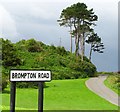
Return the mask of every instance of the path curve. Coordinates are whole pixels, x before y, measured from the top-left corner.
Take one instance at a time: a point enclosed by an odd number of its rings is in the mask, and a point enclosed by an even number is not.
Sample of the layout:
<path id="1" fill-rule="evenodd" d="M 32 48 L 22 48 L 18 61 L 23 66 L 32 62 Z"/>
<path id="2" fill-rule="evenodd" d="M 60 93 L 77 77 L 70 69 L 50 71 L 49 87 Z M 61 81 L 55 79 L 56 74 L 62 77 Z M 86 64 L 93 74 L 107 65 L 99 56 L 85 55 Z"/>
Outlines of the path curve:
<path id="1" fill-rule="evenodd" d="M 107 77 L 107 75 L 100 75 L 102 76 L 91 78 L 89 79 L 85 82 L 87 87 L 92 91 L 98 95 L 105 99 L 113 104 L 117 105 L 118 106 L 119 105 L 120 107 L 120 103 L 118 103 L 118 98 L 120 102 L 120 97 L 118 97 L 118 95 L 110 89 L 104 85 L 104 81 Z"/>

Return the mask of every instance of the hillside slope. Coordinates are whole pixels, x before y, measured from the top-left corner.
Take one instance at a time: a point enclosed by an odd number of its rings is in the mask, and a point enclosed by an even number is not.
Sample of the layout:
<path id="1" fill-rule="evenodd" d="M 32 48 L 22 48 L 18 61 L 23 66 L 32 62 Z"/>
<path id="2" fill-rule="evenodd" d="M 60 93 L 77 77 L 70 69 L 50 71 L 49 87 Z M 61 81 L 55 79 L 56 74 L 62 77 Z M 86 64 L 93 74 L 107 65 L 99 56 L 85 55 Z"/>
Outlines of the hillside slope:
<path id="1" fill-rule="evenodd" d="M 17 68 L 22 69 L 36 69 L 47 70 L 51 70 L 52 72 L 52 78 L 55 79 L 75 79 L 81 77 L 85 77 L 94 76 L 96 72 L 96 68 L 85 56 L 83 62 L 81 62 L 80 56 L 78 57 L 75 56 L 75 54 L 73 54 L 68 51 L 66 51 L 64 47 L 55 47 L 54 45 L 48 46 L 50 45 L 45 45 L 44 43 L 37 41 L 33 39 L 29 39 L 31 40 L 22 40 L 18 42 L 15 44 L 13 45 L 15 46 L 17 50 L 17 54 L 18 54 L 22 61 L 22 63 L 19 67 L 18 65 Z"/>

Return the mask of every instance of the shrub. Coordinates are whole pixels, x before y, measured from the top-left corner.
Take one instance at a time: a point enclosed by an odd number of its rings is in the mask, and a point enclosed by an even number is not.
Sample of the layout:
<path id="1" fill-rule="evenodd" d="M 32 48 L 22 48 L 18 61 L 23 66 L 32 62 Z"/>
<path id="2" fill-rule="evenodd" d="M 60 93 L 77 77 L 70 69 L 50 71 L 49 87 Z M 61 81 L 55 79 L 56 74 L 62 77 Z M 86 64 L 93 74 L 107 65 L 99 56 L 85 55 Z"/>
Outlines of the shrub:
<path id="1" fill-rule="evenodd" d="M 64 47 L 58 47 L 57 46 L 56 51 L 59 55 L 63 55 L 62 56 L 67 54 L 67 52 Z"/>
<path id="2" fill-rule="evenodd" d="M 81 71 L 81 67 L 79 62 L 76 62 L 76 63 L 72 61 L 69 63 L 69 67 L 74 70 L 79 71 Z"/>
<path id="3" fill-rule="evenodd" d="M 120 91 L 120 75 L 116 73 L 115 75 L 114 73 L 114 88 L 119 89 Z"/>
<path id="4" fill-rule="evenodd" d="M 53 44 L 52 46 L 51 44 L 50 49 L 55 50 L 56 50 L 56 48 Z"/>
<path id="5" fill-rule="evenodd" d="M 27 39 L 26 45 L 27 43 L 28 51 L 31 52 L 41 52 L 42 50 L 41 46 L 39 45 L 42 44 L 38 42 L 33 39 L 29 39 L 28 41 Z"/>
<path id="6" fill-rule="evenodd" d="M 79 70 L 79 72 L 75 71 L 71 73 L 71 79 L 76 79 L 81 78 L 82 74 Z"/>
<path id="7" fill-rule="evenodd" d="M 38 82 L 17 82 L 16 86 L 19 88 L 32 88 L 37 89 L 38 87 Z M 45 89 L 46 85 L 44 82 L 44 87 Z"/>
<path id="8" fill-rule="evenodd" d="M 111 75 L 109 75 L 107 79 L 109 84 L 113 86 L 112 87 L 119 90 L 120 88 L 120 78 L 119 74 L 115 73 L 111 73 Z"/>
<path id="9" fill-rule="evenodd" d="M 117 84 L 113 84 L 113 88 L 120 90 L 120 83 L 115 83 Z"/>
<path id="10" fill-rule="evenodd" d="M 27 51 L 26 44 L 26 40 L 22 39 L 22 40 L 16 43 L 15 46 L 17 49 L 18 50 L 23 51 Z"/>
<path id="11" fill-rule="evenodd" d="M 92 63 L 84 61 L 83 62 L 79 61 L 75 61 L 71 60 L 68 66 L 72 69 L 80 73 L 76 73 L 80 75 L 78 76 L 77 74 L 77 77 L 82 77 L 82 78 L 95 76 L 96 70 L 96 68 Z M 76 76 L 75 75 L 75 77 L 76 77 Z"/>
<path id="12" fill-rule="evenodd" d="M 13 45 L 9 40 L 6 40 L 2 39 L 2 65 L 5 67 L 13 66 L 20 65 L 21 64 L 21 60 L 18 56 L 16 50 L 16 49 Z"/>
<path id="13" fill-rule="evenodd" d="M 90 77 L 95 76 L 96 71 L 96 67 L 91 63 L 87 62 L 81 62 L 82 70 L 83 73 L 84 71 L 84 76 L 86 77 Z"/>
<path id="14" fill-rule="evenodd" d="M 0 76 L 0 93 L 2 90 L 2 78 Z"/>
<path id="15" fill-rule="evenodd" d="M 2 75 L 2 92 L 6 87 L 7 89 L 8 80 L 7 82 L 7 78 L 3 73 Z M 0 85 L 1 85 L 1 84 L 0 83 Z"/>

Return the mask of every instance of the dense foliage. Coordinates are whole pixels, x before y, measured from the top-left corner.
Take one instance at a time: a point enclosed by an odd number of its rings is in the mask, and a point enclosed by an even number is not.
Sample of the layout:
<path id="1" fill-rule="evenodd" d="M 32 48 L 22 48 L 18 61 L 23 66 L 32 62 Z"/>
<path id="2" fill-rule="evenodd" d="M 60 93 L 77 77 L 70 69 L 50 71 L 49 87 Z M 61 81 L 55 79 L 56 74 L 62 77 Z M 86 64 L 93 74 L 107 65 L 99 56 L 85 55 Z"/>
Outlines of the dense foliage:
<path id="1" fill-rule="evenodd" d="M 113 73 L 113 74 L 108 76 L 108 80 L 107 78 L 109 84 L 112 85 L 112 88 L 120 90 L 120 75 L 117 73 Z"/>
<path id="2" fill-rule="evenodd" d="M 12 43 L 8 40 L 3 40 L 2 38 L 2 65 L 5 67 L 14 66 L 22 64 L 21 63 L 21 61 L 17 54 L 16 48 L 14 47 Z"/>
<path id="3" fill-rule="evenodd" d="M 17 54 L 17 51 L 13 44 L 14 43 L 12 43 L 8 40 L 0 39 L 1 44 L 2 42 L 2 46 L 0 50 L 0 51 L 2 55 L 1 54 L 2 62 L 0 62 L 0 64 L 2 64 L 4 68 L 2 70 L 2 81 L 0 81 L 0 89 L 1 87 L 3 91 L 7 86 L 8 82 L 8 76 L 9 72 L 6 73 L 6 71 L 8 68 L 17 66 L 21 64 L 21 60 Z"/>
<path id="4" fill-rule="evenodd" d="M 5 71 L 8 72 L 10 68 L 19 69 L 32 69 L 47 70 L 51 70 L 52 72 L 52 79 L 74 79 L 92 76 L 94 76 L 96 72 L 96 68 L 85 56 L 83 62 L 81 61 L 81 57 L 76 57 L 75 54 L 73 54 L 68 51 L 66 51 L 64 47 L 56 47 L 53 45 L 50 46 L 38 41 L 34 40 L 35 39 L 32 39 L 28 40 L 22 40 L 14 44 L 7 40 L 5 42 L 5 40 L 4 39 L 3 45 L 4 43 L 6 46 L 5 50 L 10 49 L 10 51 L 6 51 L 9 53 L 4 52 L 3 51 L 3 55 L 5 55 L 5 59 L 4 57 L 3 60 L 4 62 L 4 59 L 8 61 L 7 62 L 6 64 L 3 64 Z M 25 83 L 18 83 L 17 87 L 34 87 L 38 84 L 35 83 L 31 83 L 29 86 L 28 83 L 23 82 Z M 7 41 L 8 43 L 8 45 L 7 46 L 6 44 L 6 42 Z M 11 61 L 10 59 L 12 59 L 12 62 L 11 64 Z M 15 53 L 13 54 L 12 54 L 13 52 Z M 10 58 L 9 56 L 10 56 L 12 57 Z M 14 61 L 13 58 L 13 56 L 14 57 Z M 6 53 L 6 55 L 4 54 Z M 11 53 L 11 55 L 8 54 L 10 54 Z M 10 65 L 12 64 L 12 66 Z"/>
<path id="5" fill-rule="evenodd" d="M 2 83 L 0 84 L 2 88 L 1 87 L 0 89 L 2 89 L 2 91 L 6 88 L 7 88 L 8 81 L 8 77 L 4 74 L 4 71 L 2 74 Z M 1 81 L 0 80 L 0 82 L 1 82 Z"/>
<path id="6" fill-rule="evenodd" d="M 106 73 L 105 71 L 105 74 L 109 74 L 107 78 L 104 82 L 104 84 L 115 92 L 120 96 L 120 74 L 115 72 Z"/>

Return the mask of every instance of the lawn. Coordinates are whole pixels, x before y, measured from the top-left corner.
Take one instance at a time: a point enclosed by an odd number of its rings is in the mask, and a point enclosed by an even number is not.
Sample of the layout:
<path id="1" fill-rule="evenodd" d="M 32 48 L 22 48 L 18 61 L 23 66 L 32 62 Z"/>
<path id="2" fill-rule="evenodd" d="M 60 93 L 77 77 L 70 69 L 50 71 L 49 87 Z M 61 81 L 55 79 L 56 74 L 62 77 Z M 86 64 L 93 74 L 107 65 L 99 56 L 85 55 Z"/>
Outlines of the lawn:
<path id="1" fill-rule="evenodd" d="M 54 80 L 45 84 L 48 86 L 44 89 L 44 109 L 47 110 L 116 110 L 119 108 L 100 97 L 95 94 L 89 90 L 87 88 L 85 85 L 85 81 L 88 79 L 79 79 L 75 80 Z M 34 109 L 35 111 L 37 108 L 37 99 L 38 94 L 37 89 L 17 89 L 16 104 L 16 109 L 21 110 L 23 109 L 26 110 Z M 9 109 L 9 99 L 10 95 L 9 92 L 9 88 L 7 88 L 5 93 L 2 94 L 2 108 L 5 109 Z"/>

